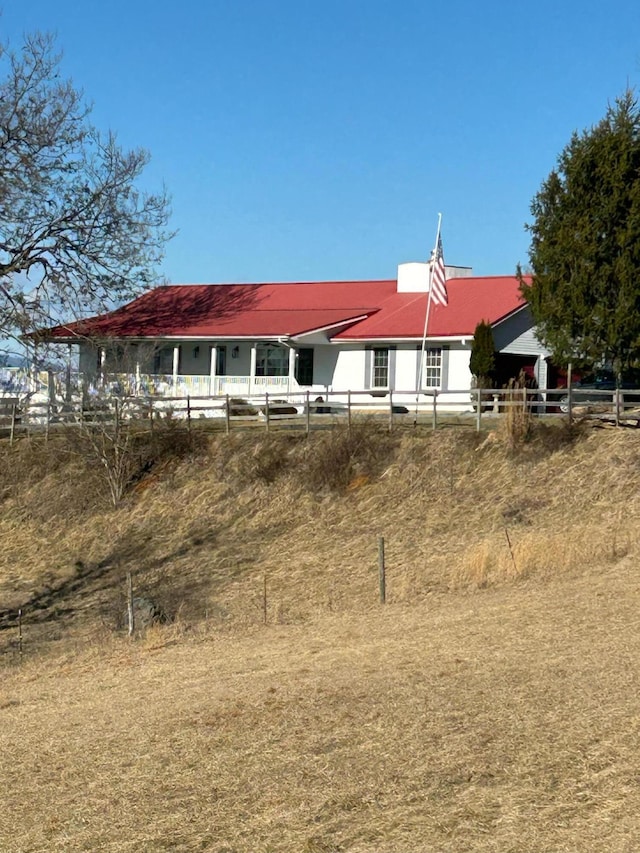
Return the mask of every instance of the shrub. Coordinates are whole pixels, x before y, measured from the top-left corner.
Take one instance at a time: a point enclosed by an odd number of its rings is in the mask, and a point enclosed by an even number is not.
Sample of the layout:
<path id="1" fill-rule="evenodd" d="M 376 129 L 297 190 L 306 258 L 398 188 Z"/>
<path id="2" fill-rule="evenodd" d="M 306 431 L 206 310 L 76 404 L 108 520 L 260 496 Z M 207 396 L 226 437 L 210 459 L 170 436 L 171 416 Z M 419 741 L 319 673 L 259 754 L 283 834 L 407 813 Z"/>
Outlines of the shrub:
<path id="1" fill-rule="evenodd" d="M 107 422 L 84 425 L 77 433 L 77 452 L 97 468 L 108 491 L 111 504 L 117 507 L 131 487 L 139 482 L 161 463 L 184 458 L 205 445 L 206 435 L 190 430 L 169 418 L 155 424 L 153 430 L 143 429 L 120 420 L 116 411 L 115 419 Z"/>
<path id="2" fill-rule="evenodd" d="M 480 321 L 476 327 L 473 339 L 470 360 L 470 371 L 475 378 L 476 388 L 493 388 L 495 379 L 495 347 L 491 324 L 485 321 Z"/>
<path id="3" fill-rule="evenodd" d="M 382 428 L 368 421 L 352 424 L 351 428 L 340 427 L 332 431 L 310 439 L 301 468 L 301 475 L 305 486 L 313 491 L 329 490 L 335 492 L 345 492 L 356 478 L 373 478 L 378 476 L 390 462 L 397 445 L 397 440 Z"/>

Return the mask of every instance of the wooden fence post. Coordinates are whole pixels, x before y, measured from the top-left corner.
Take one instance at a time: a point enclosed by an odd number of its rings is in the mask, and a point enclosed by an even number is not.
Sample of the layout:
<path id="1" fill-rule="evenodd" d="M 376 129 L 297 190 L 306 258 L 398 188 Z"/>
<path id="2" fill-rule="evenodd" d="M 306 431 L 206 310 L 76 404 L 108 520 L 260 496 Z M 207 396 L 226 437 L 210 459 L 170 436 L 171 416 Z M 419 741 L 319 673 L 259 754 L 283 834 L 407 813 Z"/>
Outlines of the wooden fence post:
<path id="1" fill-rule="evenodd" d="M 505 522 L 504 526 L 504 530 L 506 539 L 512 562 L 514 570 L 514 573 L 517 577 L 518 571 L 514 553 L 510 537 L 508 531 L 508 529 Z"/>
<path id="2" fill-rule="evenodd" d="M 128 633 L 129 637 L 133 636 L 135 629 L 135 622 L 133 600 L 133 589 L 131 572 L 127 572 L 127 604 L 128 626 Z"/>
<path id="3" fill-rule="evenodd" d="M 569 362 L 567 372 L 568 405 L 568 421 L 571 426 L 573 417 L 572 407 L 573 409 L 572 382 L 572 364 L 573 363 Z"/>
<path id="4" fill-rule="evenodd" d="M 263 623 L 267 624 L 268 601 L 267 596 L 267 577 L 266 572 L 263 577 L 263 599 L 262 603 L 263 607 Z"/>
<path id="5" fill-rule="evenodd" d="M 265 392 L 265 411 L 266 427 L 266 431 L 269 432 L 270 428 L 269 402 L 269 396 L 268 392 Z"/>
<path id="6" fill-rule="evenodd" d="M 308 389 L 306 392 L 306 433 L 308 437 L 310 433 L 310 394 Z"/>
<path id="7" fill-rule="evenodd" d="M 190 396 L 188 393 L 187 398 L 187 422 L 188 432 L 191 433 L 191 413 Z"/>
<path id="8" fill-rule="evenodd" d="M 18 648 L 20 659 L 22 659 L 23 651 L 23 645 L 22 622 L 22 609 L 18 609 Z"/>
<path id="9" fill-rule="evenodd" d="M 432 423 L 432 427 L 433 431 L 437 431 L 437 389 L 434 388 L 433 395 L 433 400 Z"/>
<path id="10" fill-rule="evenodd" d="M 230 407 L 229 394 L 227 394 L 226 397 L 225 413 L 226 433 L 229 434 L 231 425 L 230 420 Z"/>
<path id="11" fill-rule="evenodd" d="M 482 408 L 482 391 L 479 387 L 476 390 L 476 404 L 477 408 L 476 417 L 476 428 L 477 432 L 481 432 Z"/>
<path id="12" fill-rule="evenodd" d="M 14 403 L 12 406 L 11 429 L 10 430 L 10 446 L 13 446 L 15 434 L 16 421 L 17 415 L 17 404 Z"/>
<path id="13" fill-rule="evenodd" d="M 390 434 L 393 430 L 394 421 L 393 418 L 393 392 L 390 388 L 389 393 L 389 425 L 388 427 Z"/>
<path id="14" fill-rule="evenodd" d="M 48 442 L 49 438 L 50 425 L 51 405 L 49 399 L 46 404 L 46 413 L 45 436 L 45 442 Z"/>
<path id="15" fill-rule="evenodd" d="M 378 557 L 379 579 L 379 596 L 381 605 L 386 603 L 386 575 L 385 560 L 384 537 L 380 536 L 378 539 Z"/>
<path id="16" fill-rule="evenodd" d="M 347 393 L 348 421 L 348 432 L 351 433 L 352 421 L 351 397 L 351 392 L 349 389 Z"/>

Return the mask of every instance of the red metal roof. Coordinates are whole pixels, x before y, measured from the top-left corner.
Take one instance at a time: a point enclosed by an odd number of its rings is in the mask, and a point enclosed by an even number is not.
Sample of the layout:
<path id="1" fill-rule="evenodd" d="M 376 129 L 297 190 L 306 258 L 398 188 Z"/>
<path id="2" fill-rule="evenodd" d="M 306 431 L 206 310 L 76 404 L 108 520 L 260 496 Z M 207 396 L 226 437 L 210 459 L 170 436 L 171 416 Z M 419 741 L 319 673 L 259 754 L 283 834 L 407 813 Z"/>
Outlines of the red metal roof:
<path id="1" fill-rule="evenodd" d="M 294 337 L 314 330 L 338 327 L 332 339 L 351 340 L 422 337 L 427 300 L 427 294 L 396 293 L 396 280 L 377 281 L 323 282 L 231 285 L 175 285 L 156 288 L 113 312 L 53 329 L 47 334 L 55 340 L 82 337 L 152 338 L 173 337 Z M 472 335 L 477 323 L 482 319 L 495 323 L 523 305 L 516 277 L 471 278 L 449 279 L 447 286 L 449 301 L 447 306 L 432 305 L 428 332 L 430 336 Z"/>
<path id="2" fill-rule="evenodd" d="M 478 323 L 483 320 L 494 324 L 523 306 L 524 302 L 519 290 L 519 283 L 515 276 L 498 276 L 494 277 L 468 277 L 447 280 L 448 305 L 444 306 L 431 303 L 428 332 L 429 337 L 472 336 Z M 428 297 L 425 293 L 395 293 L 382 304 L 380 311 L 346 330 L 339 331 L 334 337 L 340 340 L 422 338 Z"/>

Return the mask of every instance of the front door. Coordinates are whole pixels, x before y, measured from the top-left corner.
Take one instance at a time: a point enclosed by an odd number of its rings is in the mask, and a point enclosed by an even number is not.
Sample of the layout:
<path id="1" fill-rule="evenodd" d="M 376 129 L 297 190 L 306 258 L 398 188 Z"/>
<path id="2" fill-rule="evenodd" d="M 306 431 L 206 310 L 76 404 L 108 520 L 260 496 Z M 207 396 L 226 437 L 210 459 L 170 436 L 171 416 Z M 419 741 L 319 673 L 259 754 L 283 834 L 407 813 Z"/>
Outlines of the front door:
<path id="1" fill-rule="evenodd" d="M 226 346 L 222 346 L 218 345 L 216 351 L 216 376 L 223 376 L 227 375 L 226 366 Z"/>
<path id="2" fill-rule="evenodd" d="M 304 386 L 309 386 L 313 385 L 313 372 L 314 352 L 314 348 L 299 348 L 296 353 L 295 372 L 295 378 L 299 385 Z"/>

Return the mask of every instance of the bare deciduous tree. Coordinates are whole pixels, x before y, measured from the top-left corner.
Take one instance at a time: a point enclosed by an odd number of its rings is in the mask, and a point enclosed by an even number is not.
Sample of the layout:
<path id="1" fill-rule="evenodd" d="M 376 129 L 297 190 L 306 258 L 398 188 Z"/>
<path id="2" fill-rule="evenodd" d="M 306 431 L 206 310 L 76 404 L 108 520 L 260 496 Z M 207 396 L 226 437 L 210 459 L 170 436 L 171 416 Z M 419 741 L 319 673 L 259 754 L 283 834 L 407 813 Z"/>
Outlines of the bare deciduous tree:
<path id="1" fill-rule="evenodd" d="M 151 283 L 170 234 L 166 230 L 169 213 L 168 198 L 164 189 L 155 194 L 142 191 L 136 184 L 149 160 L 146 150 L 123 151 L 113 133 L 102 134 L 90 123 L 90 110 L 84 103 L 82 93 L 61 76 L 60 60 L 52 36 L 39 34 L 27 36 L 18 52 L 0 45 L 0 336 L 5 338 L 31 332 L 41 326 L 79 317 L 127 299 Z"/>
<path id="2" fill-rule="evenodd" d="M 94 417 L 101 414 L 105 420 L 93 420 L 88 424 L 84 423 L 78 435 L 78 448 L 83 456 L 97 463 L 108 489 L 111 504 L 115 508 L 120 504 L 136 468 L 136 459 L 133 448 L 134 435 L 129 424 L 123 423 L 122 410 L 119 402 L 116 398 L 112 406 L 107 407 L 100 413 L 92 413 Z"/>

